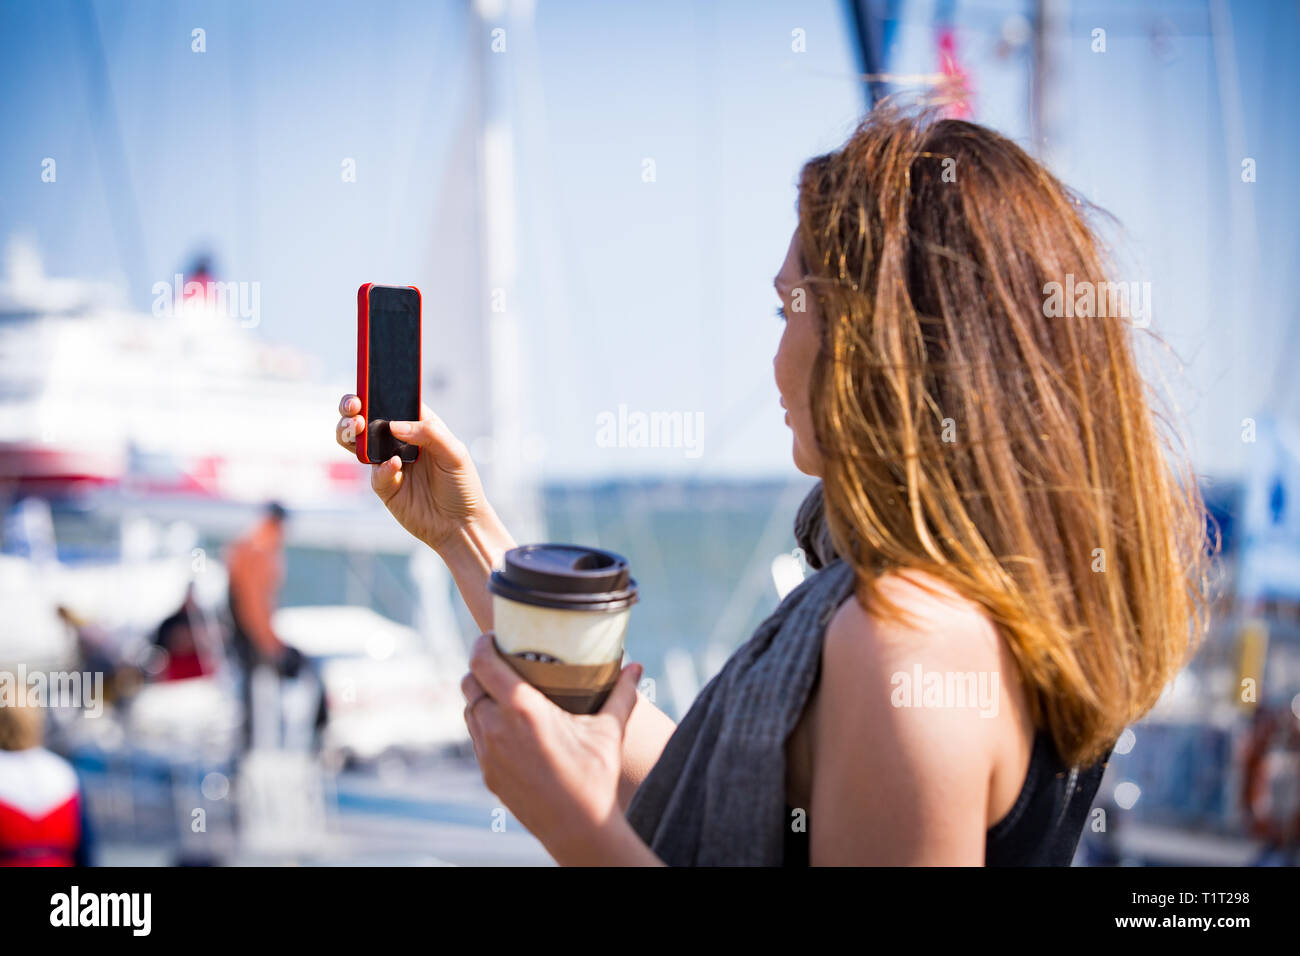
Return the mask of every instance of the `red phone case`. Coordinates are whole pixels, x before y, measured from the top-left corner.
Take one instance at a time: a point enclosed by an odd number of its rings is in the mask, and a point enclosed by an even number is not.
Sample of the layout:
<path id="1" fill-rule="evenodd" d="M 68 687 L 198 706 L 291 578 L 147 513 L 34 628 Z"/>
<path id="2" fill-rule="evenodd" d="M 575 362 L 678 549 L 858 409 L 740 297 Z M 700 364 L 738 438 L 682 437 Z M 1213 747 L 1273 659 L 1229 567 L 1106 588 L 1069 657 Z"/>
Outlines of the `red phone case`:
<path id="1" fill-rule="evenodd" d="M 367 425 L 356 437 L 356 451 L 359 461 L 366 464 L 376 464 L 370 460 L 368 452 L 369 408 L 369 292 L 378 284 L 366 283 L 359 287 L 357 295 L 357 394 L 361 403 L 361 414 Z M 419 336 L 418 347 L 420 351 L 422 369 L 422 292 L 415 286 L 385 288 L 410 288 L 417 293 L 420 311 Z M 421 399 L 421 375 L 417 380 L 417 406 Z M 416 454 L 413 460 L 418 460 L 420 449 L 416 446 Z"/>

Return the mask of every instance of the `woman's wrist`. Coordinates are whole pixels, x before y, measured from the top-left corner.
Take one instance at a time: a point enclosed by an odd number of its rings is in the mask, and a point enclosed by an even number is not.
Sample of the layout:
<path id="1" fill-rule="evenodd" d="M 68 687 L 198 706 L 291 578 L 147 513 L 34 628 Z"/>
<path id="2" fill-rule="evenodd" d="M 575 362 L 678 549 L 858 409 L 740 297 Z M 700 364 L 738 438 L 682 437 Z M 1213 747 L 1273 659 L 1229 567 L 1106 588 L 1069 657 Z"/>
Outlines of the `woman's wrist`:
<path id="1" fill-rule="evenodd" d="M 487 505 L 479 516 L 461 524 L 445 539 L 436 543 L 428 542 L 449 569 L 465 602 L 481 631 L 492 630 L 492 608 L 487 582 L 494 568 L 499 566 L 505 552 L 515 546 L 513 539 L 491 506 Z"/>
<path id="2" fill-rule="evenodd" d="M 560 866 L 660 866 L 665 865 L 642 840 L 622 813 L 614 813 L 605 823 L 586 833 L 578 835 L 574 838 L 555 840 L 547 845 L 547 849 Z"/>
<path id="3" fill-rule="evenodd" d="M 474 517 L 458 524 L 452 532 L 440 541 L 425 541 L 449 566 L 454 562 L 465 565 L 485 567 L 490 574 L 491 569 L 499 565 L 504 552 L 515 546 L 513 539 L 492 507 L 486 504 L 484 509 Z"/>

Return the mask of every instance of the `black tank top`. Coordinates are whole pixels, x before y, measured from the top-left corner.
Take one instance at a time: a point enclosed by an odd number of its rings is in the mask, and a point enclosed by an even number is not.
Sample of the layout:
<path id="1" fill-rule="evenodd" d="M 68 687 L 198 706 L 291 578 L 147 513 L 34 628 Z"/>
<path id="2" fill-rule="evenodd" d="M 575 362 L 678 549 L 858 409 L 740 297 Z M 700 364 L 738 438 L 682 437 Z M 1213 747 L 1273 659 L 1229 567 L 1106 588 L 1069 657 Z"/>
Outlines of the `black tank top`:
<path id="1" fill-rule="evenodd" d="M 985 866 L 1068 866 L 1073 857 L 1109 755 L 1087 769 L 1074 771 L 1064 765 L 1058 756 L 1050 734 L 1040 730 L 1035 738 L 1033 751 L 1024 783 L 1012 809 L 986 833 Z M 795 832 L 791 825 L 791 810 L 787 805 L 784 826 L 785 866 L 804 867 L 809 866 L 809 837 L 812 821 L 806 817 L 804 832 Z"/>

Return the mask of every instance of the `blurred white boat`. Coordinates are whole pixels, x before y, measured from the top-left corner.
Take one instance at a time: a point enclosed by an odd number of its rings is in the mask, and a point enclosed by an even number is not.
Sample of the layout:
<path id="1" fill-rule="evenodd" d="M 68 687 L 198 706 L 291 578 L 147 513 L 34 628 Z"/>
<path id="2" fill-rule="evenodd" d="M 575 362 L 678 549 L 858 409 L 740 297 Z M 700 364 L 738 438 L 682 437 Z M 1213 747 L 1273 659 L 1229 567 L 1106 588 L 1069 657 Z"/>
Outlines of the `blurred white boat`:
<path id="1" fill-rule="evenodd" d="M 286 607 L 276 613 L 273 625 L 280 637 L 317 662 L 326 693 L 329 715 L 325 749 L 347 759 L 373 760 L 392 752 L 425 752 L 468 742 L 459 683 L 468 665 L 463 652 L 458 661 L 429 652 L 414 629 L 389 620 L 368 608 L 349 606 Z"/>
<path id="2" fill-rule="evenodd" d="M 275 497 L 300 507 L 316 507 L 354 496 L 366 487 L 366 471 L 339 454 L 330 434 L 328 415 L 347 386 L 316 381 L 312 362 L 301 353 L 262 342 L 246 321 L 201 295 L 160 316 L 126 309 L 118 292 L 100 283 L 46 277 L 34 249 L 13 239 L 6 253 L 6 275 L 0 282 L 0 484 L 13 483 L 19 490 L 50 494 L 77 488 L 114 487 L 137 494 L 174 494 L 256 503 Z"/>

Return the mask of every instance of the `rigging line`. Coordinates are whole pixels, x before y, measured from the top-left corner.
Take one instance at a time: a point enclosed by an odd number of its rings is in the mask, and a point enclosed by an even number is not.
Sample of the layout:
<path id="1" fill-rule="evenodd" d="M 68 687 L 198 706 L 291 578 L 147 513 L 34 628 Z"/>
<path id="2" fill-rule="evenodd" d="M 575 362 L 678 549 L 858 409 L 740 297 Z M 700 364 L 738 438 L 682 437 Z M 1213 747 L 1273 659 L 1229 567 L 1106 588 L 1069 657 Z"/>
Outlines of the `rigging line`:
<path id="1" fill-rule="evenodd" d="M 1212 46 L 1220 109 L 1224 129 L 1230 170 L 1247 155 L 1247 139 L 1232 16 L 1225 0 L 1210 0 L 1209 7 Z M 1229 243 L 1230 261 L 1245 307 L 1242 312 L 1257 318 L 1258 259 L 1259 255 L 1258 228 L 1253 188 L 1242 197 L 1239 183 L 1233 175 L 1227 190 L 1229 213 Z M 1282 362 L 1278 360 L 1269 376 L 1269 384 L 1263 400 L 1270 400 L 1278 394 L 1282 377 Z M 1280 358 L 1284 353 L 1273 353 Z"/>
<path id="2" fill-rule="evenodd" d="M 821 68 L 804 68 L 799 71 L 800 75 L 818 77 L 844 81 L 852 81 L 880 85 L 892 84 L 901 85 L 918 85 L 935 86 L 950 81 L 950 77 L 940 72 L 902 73 L 881 72 L 877 73 L 869 73 Z M 789 64 L 782 64 L 780 69 L 787 69 Z"/>
<path id="3" fill-rule="evenodd" d="M 148 263 L 138 209 L 120 127 L 114 105 L 107 61 L 97 17 L 90 0 L 84 0 L 80 7 L 82 16 L 75 19 L 79 27 L 78 33 L 87 67 L 83 74 L 87 85 L 87 101 L 98 154 L 103 170 L 103 184 L 121 267 L 126 274 L 129 296 L 131 284 L 147 277 Z"/>
<path id="4" fill-rule="evenodd" d="M 231 121 L 238 128 L 241 116 L 245 118 L 243 139 L 244 149 L 238 149 L 241 137 L 232 133 L 230 140 L 234 168 L 243 166 L 242 177 L 244 189 L 239 192 L 243 208 L 242 230 L 245 246 L 242 257 L 245 272 L 251 263 L 260 269 L 262 264 L 259 252 L 258 186 L 257 115 L 253 102 L 253 93 L 257 84 L 250 80 L 253 58 L 248 57 L 248 47 L 257 31 L 249 29 L 238 30 L 233 8 L 228 8 L 230 16 L 227 26 L 232 41 L 228 59 L 230 66 L 229 88 Z M 233 256 L 227 256 L 222 268 L 229 274 L 233 268 Z"/>
<path id="5" fill-rule="evenodd" d="M 862 69 L 860 79 L 865 81 L 864 94 L 868 110 L 874 107 L 877 101 L 889 93 L 888 84 L 874 78 L 881 76 L 882 54 L 880 47 L 881 32 L 876 22 L 870 0 L 846 0 L 850 34 L 853 40 L 857 60 Z"/>
<path id="6" fill-rule="evenodd" d="M 747 622 L 747 618 L 764 594 L 769 580 L 771 561 L 780 548 L 781 541 L 791 534 L 790 510 L 797 507 L 808 493 L 808 487 L 802 483 L 789 481 L 773 509 L 744 569 L 711 630 L 707 646 L 726 642 L 729 634 L 732 638 L 728 646 L 735 646 L 735 635 Z"/>
<path id="7" fill-rule="evenodd" d="M 651 496 L 644 485 L 634 486 L 643 499 L 642 507 L 633 509 L 628 506 L 629 488 L 626 482 L 620 482 L 616 487 L 620 513 L 625 527 L 636 541 L 638 550 L 651 556 L 651 564 L 657 574 L 657 580 L 663 583 L 667 591 L 669 579 L 662 549 L 656 536 L 646 519 L 645 501 Z M 635 514 L 635 520 L 629 520 L 629 514 Z"/>
<path id="8" fill-rule="evenodd" d="M 526 98 L 530 108 L 522 111 L 534 119 L 537 129 L 537 138 L 542 146 L 540 153 L 545 159 L 545 167 L 548 188 L 536 191 L 543 196 L 548 214 L 545 220 L 557 225 L 562 241 L 558 247 L 565 250 L 573 248 L 573 231 L 568 202 L 555 203 L 549 200 L 562 192 L 554 162 L 555 151 L 549 148 L 548 117 L 541 69 L 534 69 L 533 83 L 525 84 L 521 99 Z M 725 411 L 721 428 L 725 437 L 721 448 L 727 448 L 741 428 L 731 428 L 733 422 L 743 418 L 746 410 L 757 413 L 753 400 L 769 387 L 771 381 L 761 377 L 743 400 Z M 590 299 L 588 284 L 579 267 L 575 266 L 572 256 L 561 253 L 562 269 L 568 287 L 577 291 L 573 298 L 587 304 Z M 563 316 L 565 339 L 571 339 L 573 332 L 570 318 L 571 310 L 560 308 L 559 313 Z M 595 512 L 588 499 L 586 523 L 594 526 Z M 569 390 L 568 394 L 576 399 L 576 390 Z"/>
<path id="9" fill-rule="evenodd" d="M 1268 394 L 1274 410 L 1289 409 L 1300 411 L 1300 395 L 1296 392 L 1297 384 L 1295 377 L 1283 375 L 1281 362 L 1275 369 L 1274 379 Z M 1281 356 L 1292 356 L 1300 353 L 1300 322 L 1295 319 L 1294 306 L 1288 322 L 1288 312 L 1278 309 L 1277 316 L 1284 329 L 1283 340 L 1274 350 L 1274 354 Z M 1273 45 L 1269 53 L 1269 60 L 1264 69 L 1264 75 L 1268 77 L 1290 75 L 1295 78 L 1295 68 L 1284 50 L 1290 52 L 1284 41 Z M 1293 270 L 1300 268 L 1300 233 L 1291 229 L 1292 251 L 1291 256 L 1279 255 L 1279 263 L 1291 262 Z M 1291 38 L 1295 36 L 1294 28 L 1300 24 L 1300 0 L 1295 5 L 1297 20 L 1292 22 Z M 1286 66 L 1279 67 L 1278 62 L 1279 56 L 1286 61 Z"/>
<path id="10" fill-rule="evenodd" d="M 431 62 L 428 78 L 423 85 L 423 94 L 413 129 L 413 136 L 410 153 L 406 165 L 405 194 L 411 194 L 414 183 L 426 174 L 432 174 L 434 183 L 440 182 L 444 177 L 440 175 L 451 162 L 445 158 L 440 166 L 436 158 L 428 157 L 420 150 L 420 136 L 436 133 L 438 113 L 435 107 L 434 90 L 438 91 L 440 98 L 453 83 L 454 79 L 440 88 L 435 82 L 446 69 L 446 62 L 435 58 Z M 447 142 L 454 146 L 456 138 L 458 112 L 449 109 Z M 432 191 L 433 218 L 437 218 L 438 192 L 435 186 Z M 436 256 L 437 248 L 431 248 L 430 257 Z M 435 240 L 431 235 L 428 241 L 430 246 L 434 246 Z M 450 145 L 445 153 L 451 154 Z M 438 33 L 436 24 L 432 32 Z"/>
<path id="11" fill-rule="evenodd" d="M 712 170 L 716 176 L 726 168 L 725 137 L 717 135 L 718 95 L 716 76 L 719 25 L 714 7 L 701 12 L 697 9 L 694 23 L 696 64 L 695 74 L 700 93 L 693 97 L 696 125 L 695 158 L 701 170 Z M 713 249 L 718 248 L 720 211 L 719 189 L 707 189 L 705 176 L 698 174 L 695 178 L 694 201 L 694 237 L 699 263 L 709 262 Z M 724 355 L 724 323 L 719 283 L 704 282 L 700 297 L 699 341 L 694 364 L 707 374 L 710 353 L 717 344 L 717 354 Z"/>
<path id="12" fill-rule="evenodd" d="M 555 151 L 549 148 L 548 118 L 542 70 L 539 66 L 533 72 L 532 80 L 520 90 L 521 102 L 529 102 L 533 108 L 521 112 L 534 117 L 546 178 L 546 188 L 537 191 L 545 205 L 545 221 L 556 225 L 561 241 L 556 247 L 566 291 L 573 290 L 566 297 L 589 306 L 591 297 L 588 282 L 569 251 L 574 248 L 572 223 L 568 212 L 570 204 L 566 202 L 555 203 L 552 198 L 562 193 L 554 161 Z M 592 541 L 599 542 L 598 523 L 593 497 L 589 492 L 576 495 L 577 505 L 573 504 L 575 497 L 570 487 L 565 496 L 572 522 L 589 533 Z M 558 312 L 562 318 L 563 342 L 573 342 L 574 332 L 571 317 L 576 310 L 561 307 Z M 577 389 L 564 389 L 574 413 L 567 420 L 578 421 L 579 402 Z M 533 41 L 534 33 L 530 30 L 524 40 Z M 572 350 L 566 350 L 566 361 L 571 361 Z M 535 51 L 530 48 L 528 52 L 538 61 Z M 597 311 L 587 308 L 584 313 L 589 315 Z M 578 376 L 569 375 L 566 379 L 573 380 Z"/>
<path id="13" fill-rule="evenodd" d="M 1034 156 L 1049 166 L 1071 163 L 1067 144 L 1061 133 L 1062 119 L 1066 109 L 1063 87 L 1062 44 L 1068 45 L 1070 18 L 1067 0 L 1035 0 L 1029 61 L 1027 98 L 1030 115 L 1029 131 Z"/>
<path id="14" fill-rule="evenodd" d="M 718 452 L 729 447 L 742 432 L 759 416 L 768 414 L 765 407 L 754 400 L 775 385 L 764 375 L 756 381 L 747 395 L 724 412 L 722 421 L 715 431 L 723 436 L 721 443 L 711 448 L 711 454 L 716 456 Z M 770 414 L 776 415 L 774 408 Z"/>

